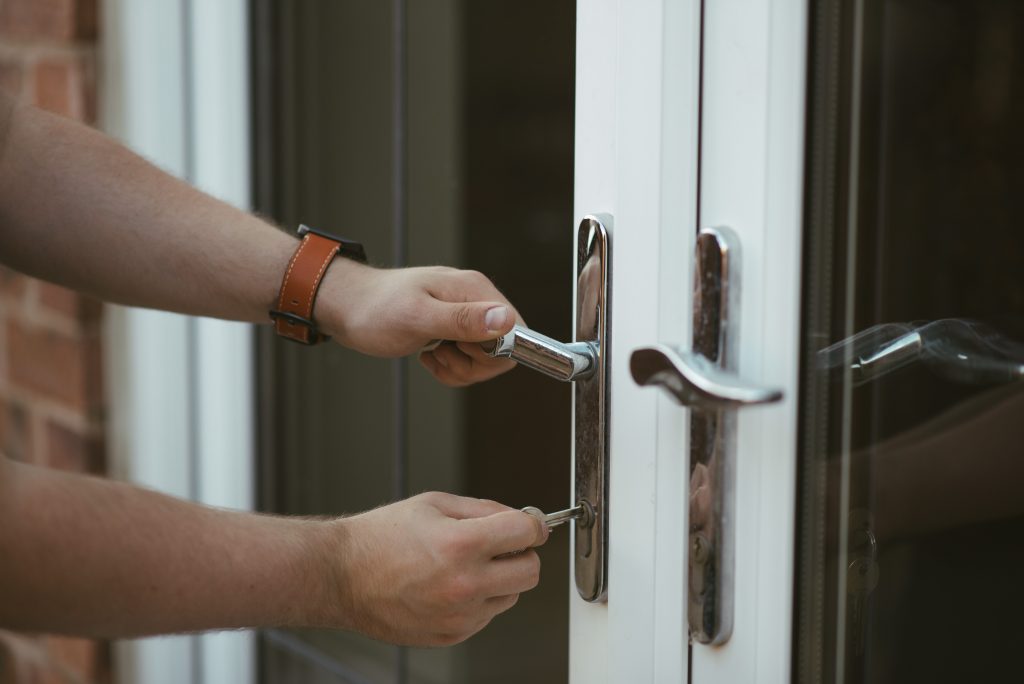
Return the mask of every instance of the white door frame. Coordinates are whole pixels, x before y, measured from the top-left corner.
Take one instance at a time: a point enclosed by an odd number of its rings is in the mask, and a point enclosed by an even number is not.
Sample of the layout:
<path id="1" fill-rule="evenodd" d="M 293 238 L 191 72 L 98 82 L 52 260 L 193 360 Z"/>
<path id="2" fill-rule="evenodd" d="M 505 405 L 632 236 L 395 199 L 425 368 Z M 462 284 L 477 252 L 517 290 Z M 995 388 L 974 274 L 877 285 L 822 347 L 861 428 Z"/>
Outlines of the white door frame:
<path id="1" fill-rule="evenodd" d="M 253 334 L 249 325 L 130 308 L 108 307 L 104 345 L 108 384 L 110 455 L 113 474 L 160 491 L 218 506 L 252 510 L 255 490 Z M 101 64 L 101 127 L 167 171 L 238 207 L 250 207 L 249 5 L 245 0 L 137 2 L 133 0 L 108 0 L 104 3 Z M 120 679 L 154 684 L 183 682 L 248 684 L 255 681 L 255 642 L 251 632 L 227 633 L 138 640 L 117 645 L 117 666 Z"/>
<path id="2" fill-rule="evenodd" d="M 630 351 L 661 340 L 684 341 L 689 333 L 691 253 L 696 229 L 700 0 L 587 0 L 577 3 L 575 221 L 590 213 L 610 213 L 611 317 L 609 564 L 607 604 L 587 604 L 570 592 L 570 679 L 574 682 L 685 682 L 687 677 L 685 588 L 688 475 L 685 454 L 686 414 L 650 389 L 638 388 L 628 374 Z"/>
<path id="3" fill-rule="evenodd" d="M 741 276 L 738 373 L 744 378 L 784 390 L 782 403 L 739 412 L 737 423 L 735 585 L 734 629 L 731 639 L 721 647 L 693 646 L 693 682 L 789 682 L 792 638 L 796 472 L 797 402 L 799 372 L 802 232 L 803 222 L 806 56 L 808 3 L 804 0 L 779 0 L 753 3 L 742 0 L 706 0 L 704 20 L 701 174 L 701 225 L 732 227 L 740 240 Z"/>

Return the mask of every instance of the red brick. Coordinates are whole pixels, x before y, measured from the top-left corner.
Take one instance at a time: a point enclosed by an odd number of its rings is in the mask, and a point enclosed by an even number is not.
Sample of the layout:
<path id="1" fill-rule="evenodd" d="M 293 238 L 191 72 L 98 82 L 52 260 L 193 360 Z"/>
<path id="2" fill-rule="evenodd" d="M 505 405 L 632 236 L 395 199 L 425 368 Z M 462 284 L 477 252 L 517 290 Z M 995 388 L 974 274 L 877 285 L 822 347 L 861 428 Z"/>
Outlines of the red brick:
<path id="1" fill-rule="evenodd" d="M 34 105 L 60 115 L 83 121 L 91 122 L 94 118 L 95 103 L 93 77 L 91 61 L 83 56 L 41 58 L 33 67 Z"/>
<path id="2" fill-rule="evenodd" d="M 100 397 L 100 363 L 99 340 L 94 336 L 75 337 L 36 327 L 29 327 L 16 320 L 8 320 L 7 325 L 7 364 L 10 380 L 20 387 L 43 395 L 85 412 L 95 409 Z"/>
<path id="3" fill-rule="evenodd" d="M 75 430 L 50 420 L 46 425 L 47 447 L 46 466 L 66 471 L 96 474 L 103 474 L 105 460 L 102 440 L 98 436 L 82 434 Z"/>
<path id="4" fill-rule="evenodd" d="M 20 95 L 22 90 L 24 68 L 22 63 L 18 60 L 4 59 L 0 61 L 0 88 L 14 96 Z"/>
<path id="5" fill-rule="evenodd" d="M 26 40 L 35 39 L 45 39 L 59 41 L 67 41 L 77 39 L 89 40 L 95 37 L 97 24 L 96 0 L 3 0 L 0 4 L 0 35 L 10 38 Z"/>
<path id="6" fill-rule="evenodd" d="M 34 441 L 32 434 L 32 423 L 27 408 L 18 402 L 11 400 L 0 401 L 0 454 L 19 461 L 28 462 L 34 461 L 32 450 Z"/>
<path id="7" fill-rule="evenodd" d="M 39 281 L 39 301 L 45 307 L 51 310 L 74 318 L 81 321 L 90 322 L 99 321 L 102 310 L 102 303 L 93 298 L 45 281 Z"/>

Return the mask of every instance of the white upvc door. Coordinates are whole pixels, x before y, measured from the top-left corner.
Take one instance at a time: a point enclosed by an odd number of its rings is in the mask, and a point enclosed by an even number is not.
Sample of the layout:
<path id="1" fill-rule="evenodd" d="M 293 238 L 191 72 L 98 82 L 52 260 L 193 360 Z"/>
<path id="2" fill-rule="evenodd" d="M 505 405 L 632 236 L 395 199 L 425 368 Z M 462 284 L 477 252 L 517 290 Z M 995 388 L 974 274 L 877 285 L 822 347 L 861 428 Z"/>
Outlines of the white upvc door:
<path id="1" fill-rule="evenodd" d="M 246 510 L 253 508 L 255 487 L 252 325 L 111 305 L 106 311 L 105 364 L 110 399 L 109 418 L 111 474 L 144 486 L 207 504 Z M 213 3 L 194 0 L 105 0 L 103 8 L 103 52 L 101 64 L 101 128 L 158 166 L 221 199 L 245 209 L 250 203 L 248 5 L 244 0 L 223 0 Z M 256 677 L 255 639 L 252 632 L 227 632 L 123 641 L 114 649 L 119 680 L 149 684 L 208 683 L 250 684 Z"/>
<path id="2" fill-rule="evenodd" d="M 748 1 L 740 0 L 705 0 L 704 9 L 700 226 L 729 226 L 739 238 L 740 266 L 738 373 L 744 378 L 782 389 L 784 398 L 777 404 L 738 412 L 736 429 L 735 548 L 735 606 L 732 637 L 720 647 L 693 645 L 691 677 L 695 683 L 790 682 L 794 564 L 797 399 L 800 328 L 801 251 L 805 114 L 807 1 L 799 0 Z"/>
<path id="3" fill-rule="evenodd" d="M 588 0 L 577 4 L 575 215 L 610 214 L 610 445 L 608 590 L 606 603 L 587 604 L 571 592 L 570 679 L 574 682 L 686 682 L 687 669 L 685 581 L 687 521 L 686 414 L 655 392 L 637 387 L 629 375 L 629 354 L 634 348 L 664 339 L 684 340 L 689 332 L 689 301 L 692 248 L 697 212 L 697 189 L 700 2 Z"/>
<path id="4" fill-rule="evenodd" d="M 798 362 L 806 43 L 806 3 L 798 1 L 704 0 L 582 0 L 577 8 L 575 217 L 602 212 L 611 216 L 609 569 L 607 603 L 589 604 L 571 597 L 570 677 L 572 682 L 788 682 L 791 646 L 796 412 Z M 736 423 L 735 552 L 735 606 L 731 639 L 718 646 L 688 645 L 687 594 L 689 478 L 688 445 L 689 414 L 660 391 L 637 387 L 629 373 L 630 354 L 636 348 L 662 342 L 689 348 L 694 245 L 699 227 L 728 226 L 740 240 L 738 373 L 746 380 L 780 388 L 785 394 L 780 404 L 741 411 Z"/>

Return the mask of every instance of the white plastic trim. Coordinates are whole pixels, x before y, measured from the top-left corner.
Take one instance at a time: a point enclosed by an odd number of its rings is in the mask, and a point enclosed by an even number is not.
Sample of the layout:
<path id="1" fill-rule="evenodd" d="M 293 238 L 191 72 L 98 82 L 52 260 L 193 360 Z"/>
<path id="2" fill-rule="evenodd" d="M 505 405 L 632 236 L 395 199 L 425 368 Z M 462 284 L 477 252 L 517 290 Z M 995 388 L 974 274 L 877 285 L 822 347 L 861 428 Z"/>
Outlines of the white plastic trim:
<path id="1" fill-rule="evenodd" d="M 658 341 L 684 341 L 688 330 L 689 290 L 696 211 L 700 3 L 675 0 L 593 0 L 577 3 L 575 202 L 576 221 L 588 213 L 611 213 L 611 343 L 609 546 L 608 604 L 586 604 L 573 594 L 570 599 L 570 682 L 687 682 L 685 585 L 688 488 L 685 466 L 686 414 L 653 391 L 636 386 L 628 373 L 630 351 Z"/>
<path id="2" fill-rule="evenodd" d="M 721 647 L 693 646 L 693 681 L 781 683 L 790 681 L 794 563 L 795 483 L 802 216 L 807 3 L 791 2 L 748 3 L 741 0 L 718 0 L 705 4 L 702 109 L 701 225 L 727 225 L 736 232 L 741 242 L 743 290 L 740 299 L 739 372 L 743 377 L 784 389 L 783 402 L 739 413 L 737 420 L 735 606 L 733 637 Z"/>
<path id="3" fill-rule="evenodd" d="M 112 464 L 115 475 L 164 492 L 218 506 L 251 510 L 254 494 L 253 348 L 251 326 L 120 307 L 109 307 L 104 349 L 110 400 L 110 437 Z M 101 125 L 109 132 L 164 169 L 243 209 L 250 204 L 248 49 L 248 3 L 243 0 L 219 0 L 215 3 L 190 0 L 105 0 L 103 18 Z M 248 684 L 256 679 L 255 646 L 251 632 L 229 633 L 139 640 L 118 645 L 117 663 L 119 679 L 157 684 L 183 682 Z"/>

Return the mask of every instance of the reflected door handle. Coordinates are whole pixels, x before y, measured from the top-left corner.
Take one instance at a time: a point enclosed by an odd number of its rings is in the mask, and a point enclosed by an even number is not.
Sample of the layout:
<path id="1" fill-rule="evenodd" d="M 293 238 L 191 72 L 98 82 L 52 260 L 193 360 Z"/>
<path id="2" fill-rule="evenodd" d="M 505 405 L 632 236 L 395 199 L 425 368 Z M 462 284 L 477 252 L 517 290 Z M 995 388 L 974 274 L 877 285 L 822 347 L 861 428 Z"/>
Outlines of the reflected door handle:
<path id="1" fill-rule="evenodd" d="M 555 379 L 563 381 L 572 381 L 589 378 L 596 371 L 598 356 L 595 342 L 583 342 L 563 343 L 517 324 L 509 333 L 495 340 L 481 343 L 481 347 L 492 357 L 506 357 Z"/>
<path id="2" fill-rule="evenodd" d="M 679 404 L 694 409 L 690 416 L 689 491 L 682 494 L 690 501 L 690 526 L 688 542 L 688 617 L 690 638 L 699 644 L 720 645 L 731 637 L 734 606 L 734 528 L 735 408 L 776 402 L 782 398 L 782 391 L 743 381 L 735 372 L 737 321 L 733 314 L 739 293 L 738 240 L 727 228 L 701 229 L 696 243 L 692 351 L 662 343 L 634 350 L 629 358 L 632 377 L 639 385 L 660 387 Z M 699 489 L 706 489 L 709 496 L 694 496 Z"/>

